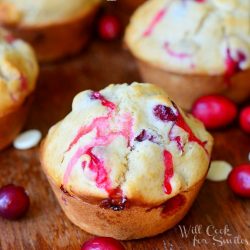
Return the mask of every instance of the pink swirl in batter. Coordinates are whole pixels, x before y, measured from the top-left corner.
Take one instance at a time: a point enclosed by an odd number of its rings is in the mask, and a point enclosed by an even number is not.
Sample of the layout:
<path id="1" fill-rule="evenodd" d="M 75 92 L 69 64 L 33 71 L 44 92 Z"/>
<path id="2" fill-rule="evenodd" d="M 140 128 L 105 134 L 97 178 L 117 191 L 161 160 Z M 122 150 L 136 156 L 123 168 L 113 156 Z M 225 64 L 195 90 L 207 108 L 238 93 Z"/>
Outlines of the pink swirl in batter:
<path id="1" fill-rule="evenodd" d="M 91 99 L 96 100 L 100 100 L 102 105 L 110 109 L 110 110 L 114 110 L 115 108 L 115 104 L 109 101 L 103 96 L 98 92 L 92 92 L 91 96 L 90 97 Z"/>
<path id="2" fill-rule="evenodd" d="M 165 6 L 165 7 L 159 10 L 156 14 L 152 20 L 149 25 L 143 33 L 143 37 L 150 36 L 157 25 L 159 24 L 166 14 L 168 9 L 168 6 Z M 195 0 L 195 2 L 199 3 L 203 3 L 207 0 Z M 187 2 L 185 1 L 184 1 L 182 2 Z"/>
<path id="3" fill-rule="evenodd" d="M 106 189 L 104 190 L 110 190 L 111 188 L 111 184 L 108 175 L 106 168 L 105 170 L 104 161 L 101 159 L 100 159 L 92 152 L 93 148 L 89 148 L 85 153 L 86 156 L 87 154 L 90 158 L 89 167 L 89 169 L 96 173 L 96 181 L 97 187 L 102 188 Z M 86 162 L 85 163 L 86 165 Z"/>
<path id="4" fill-rule="evenodd" d="M 177 58 L 181 60 L 182 59 L 190 58 L 191 56 L 192 55 L 182 52 L 178 53 L 178 52 L 173 51 L 170 47 L 168 42 L 165 42 L 163 46 L 164 46 L 164 48 L 168 54 L 172 57 L 173 57 Z"/>
<path id="5" fill-rule="evenodd" d="M 108 193 L 112 191 L 111 182 L 109 178 L 108 173 L 105 167 L 104 160 L 99 158 L 93 153 L 94 147 L 107 146 L 113 142 L 116 138 L 120 136 L 124 137 L 127 141 L 129 146 L 132 136 L 132 132 L 133 120 L 131 115 L 127 113 L 119 114 L 114 114 L 115 110 L 115 105 L 107 100 L 100 94 L 95 94 L 94 99 L 100 100 L 102 105 L 107 107 L 111 111 L 105 116 L 99 117 L 94 119 L 91 124 L 83 127 L 79 130 L 76 136 L 69 146 L 67 152 L 85 135 L 95 130 L 96 134 L 92 142 L 84 146 L 77 149 L 77 150 L 69 162 L 64 175 L 63 184 L 65 186 L 74 167 L 80 158 L 85 155 L 89 156 L 89 169 L 95 173 L 96 175 L 95 179 L 97 187 L 105 189 Z M 83 168 L 88 164 L 84 161 L 82 164 Z"/>
<path id="6" fill-rule="evenodd" d="M 169 151 L 165 150 L 164 150 L 163 154 L 164 160 L 165 169 L 164 180 L 164 190 L 166 194 L 171 194 L 172 190 L 172 185 L 171 187 L 170 181 L 173 176 L 174 172 L 173 167 L 173 162 L 172 155 Z"/>
<path id="7" fill-rule="evenodd" d="M 207 1 L 205 0 L 195 0 L 195 2 L 199 3 L 203 3 Z"/>
<path id="8" fill-rule="evenodd" d="M 189 0 L 183 0 L 181 1 L 185 4 L 189 2 L 193 1 L 199 3 L 199 4 L 204 3 L 207 1 L 205 0 L 190 0 L 192 1 Z"/>
<path id="9" fill-rule="evenodd" d="M 166 7 L 162 9 L 155 15 L 155 16 L 152 20 L 148 27 L 146 29 L 143 33 L 144 38 L 146 36 L 152 35 L 151 34 L 155 28 L 157 24 L 161 21 L 166 14 L 167 12 L 167 7 Z"/>

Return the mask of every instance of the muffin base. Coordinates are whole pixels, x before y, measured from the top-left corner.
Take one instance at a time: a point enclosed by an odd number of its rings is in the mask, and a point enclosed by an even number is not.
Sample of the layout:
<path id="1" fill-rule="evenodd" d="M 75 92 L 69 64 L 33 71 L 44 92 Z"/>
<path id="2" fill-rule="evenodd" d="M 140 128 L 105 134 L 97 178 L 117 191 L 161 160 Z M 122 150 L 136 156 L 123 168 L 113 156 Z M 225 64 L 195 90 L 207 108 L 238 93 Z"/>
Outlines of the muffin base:
<path id="1" fill-rule="evenodd" d="M 212 94 L 220 94 L 228 97 L 234 101 L 238 103 L 245 101 L 246 99 L 250 97 L 250 86 L 249 82 L 250 76 L 250 69 L 243 71 L 237 73 L 230 78 L 227 79 L 224 75 L 213 76 L 201 75 L 176 74 L 156 67 L 145 62 L 137 59 L 138 66 L 142 77 L 145 82 L 153 83 L 159 86 L 164 89 L 173 100 L 185 110 L 190 110 L 193 104 L 197 99 L 202 96 Z"/>
<path id="2" fill-rule="evenodd" d="M 50 24 L 46 25 L 29 26 L 21 25 L 13 27 L 6 27 L 12 33 L 14 37 L 20 38 L 30 43 L 35 50 L 39 61 L 42 62 L 54 61 L 63 58 L 63 57 L 72 55 L 80 51 L 87 43 L 91 35 L 90 31 L 96 14 L 99 8 L 99 5 L 94 7 L 89 13 L 85 13 L 75 18 L 65 21 Z"/>
<path id="3" fill-rule="evenodd" d="M 172 214 L 162 214 L 163 208 L 162 206 L 151 207 L 143 206 L 130 206 L 121 211 L 114 211 L 110 209 L 101 208 L 98 204 L 89 203 L 77 197 L 72 196 L 64 192 L 48 178 L 50 184 L 54 192 L 61 207 L 71 222 L 82 229 L 89 233 L 100 236 L 111 237 L 120 240 L 125 240 L 138 239 L 153 236 L 163 232 L 173 227 L 185 216 L 197 195 L 203 183 L 205 178 L 201 180 L 187 190 L 180 193 L 185 201 L 183 205 L 178 208 L 179 209 Z"/>
<path id="4" fill-rule="evenodd" d="M 6 113 L 2 114 L 0 114 L 0 150 L 1 150 L 11 144 L 12 142 L 19 133 L 21 130 L 26 120 L 33 98 L 32 94 L 25 100 L 23 104 L 10 110 Z"/>

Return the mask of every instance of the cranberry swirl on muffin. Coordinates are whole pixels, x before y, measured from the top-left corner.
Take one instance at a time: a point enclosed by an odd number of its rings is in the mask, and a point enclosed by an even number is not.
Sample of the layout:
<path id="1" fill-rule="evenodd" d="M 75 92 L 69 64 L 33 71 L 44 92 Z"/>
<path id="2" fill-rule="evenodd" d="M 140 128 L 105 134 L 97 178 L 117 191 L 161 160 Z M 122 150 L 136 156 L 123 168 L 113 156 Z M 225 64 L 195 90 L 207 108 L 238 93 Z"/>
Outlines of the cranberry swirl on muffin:
<path id="1" fill-rule="evenodd" d="M 85 220 L 79 215 L 75 215 L 75 206 L 68 211 L 67 203 L 75 202 L 74 197 L 92 205 L 104 213 L 108 210 L 112 211 L 131 212 L 132 206 L 150 209 L 160 205 L 177 195 L 203 181 L 208 169 L 213 139 L 201 123 L 195 119 L 191 115 L 187 116 L 168 97 L 165 92 L 151 84 L 142 84 L 134 83 L 130 85 L 125 84 L 117 85 L 111 85 L 99 92 L 88 90 L 77 95 L 74 99 L 71 113 L 51 129 L 42 147 L 41 159 L 44 170 L 57 195 L 67 194 L 68 202 L 63 206 L 67 215 L 72 219 L 78 217 L 77 222 L 73 219 L 74 223 L 78 225 Z M 87 226 L 80 225 L 83 229 L 98 234 L 104 234 L 98 231 L 98 227 L 91 229 Z M 115 238 L 132 238 L 127 235 L 119 236 Z M 136 238 L 147 236 L 138 232 L 140 236 L 132 236 Z M 157 230 L 148 234 L 157 234 Z M 187 201 L 187 208 L 192 199 Z"/>

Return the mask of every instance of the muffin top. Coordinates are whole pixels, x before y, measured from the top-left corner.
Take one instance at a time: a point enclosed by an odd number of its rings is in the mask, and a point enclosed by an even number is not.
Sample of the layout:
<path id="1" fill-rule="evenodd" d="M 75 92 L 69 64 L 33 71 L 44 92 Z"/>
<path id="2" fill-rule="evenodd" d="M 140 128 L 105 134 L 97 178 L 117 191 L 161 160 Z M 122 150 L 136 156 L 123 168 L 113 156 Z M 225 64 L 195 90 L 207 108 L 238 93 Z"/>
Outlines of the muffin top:
<path id="1" fill-rule="evenodd" d="M 20 24 L 27 26 L 40 25 L 46 25 L 52 22 L 57 22 L 64 21 L 73 17 L 75 17 L 91 10 L 93 7 L 101 2 L 101 0 L 0 0 L 0 22 L 11 25 Z"/>
<path id="2" fill-rule="evenodd" d="M 126 31 L 125 42 L 134 55 L 139 59 L 166 70 L 173 72 L 188 74 L 231 75 L 241 70 L 244 70 L 250 67 L 250 0 L 191 0 L 187 1 L 183 0 L 150 0 L 140 7 L 134 14 Z"/>
<path id="3" fill-rule="evenodd" d="M 34 89 L 38 73 L 38 65 L 36 60 L 35 55 L 31 47 L 26 43 L 21 40 L 12 38 L 9 34 L 2 30 L 0 30 L 0 115 L 5 113 L 16 106 L 19 106 Z"/>
<path id="4" fill-rule="evenodd" d="M 51 128 L 42 148 L 42 165 L 49 178 L 65 192 L 80 197 L 102 199 L 118 194 L 135 203 L 146 204 L 159 204 L 192 186 L 203 178 L 207 172 L 213 139 L 200 122 L 195 119 L 190 115 L 186 116 L 168 97 L 165 92 L 153 85 L 134 83 L 130 85 L 125 84 L 117 85 L 111 85 L 99 92 L 89 90 L 79 93 L 74 99 L 71 112 L 60 122 Z"/>

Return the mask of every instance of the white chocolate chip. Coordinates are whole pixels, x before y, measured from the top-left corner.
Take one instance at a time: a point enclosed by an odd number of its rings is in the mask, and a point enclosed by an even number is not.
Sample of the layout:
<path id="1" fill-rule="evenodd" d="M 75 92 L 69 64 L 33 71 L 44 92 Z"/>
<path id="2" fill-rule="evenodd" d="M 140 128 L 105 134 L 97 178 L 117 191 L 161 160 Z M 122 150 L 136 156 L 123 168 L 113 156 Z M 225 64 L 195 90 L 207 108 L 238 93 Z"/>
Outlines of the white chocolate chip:
<path id="1" fill-rule="evenodd" d="M 20 134 L 14 141 L 13 144 L 16 149 L 23 150 L 29 149 L 34 147 L 37 146 L 41 139 L 42 135 L 40 131 L 35 129 L 33 130 L 29 130 Z"/>
<path id="2" fill-rule="evenodd" d="M 224 161 L 212 161 L 210 165 L 210 168 L 207 175 L 207 179 L 213 181 L 222 181 L 226 180 L 228 176 L 232 169 L 232 167 L 228 162 Z"/>

